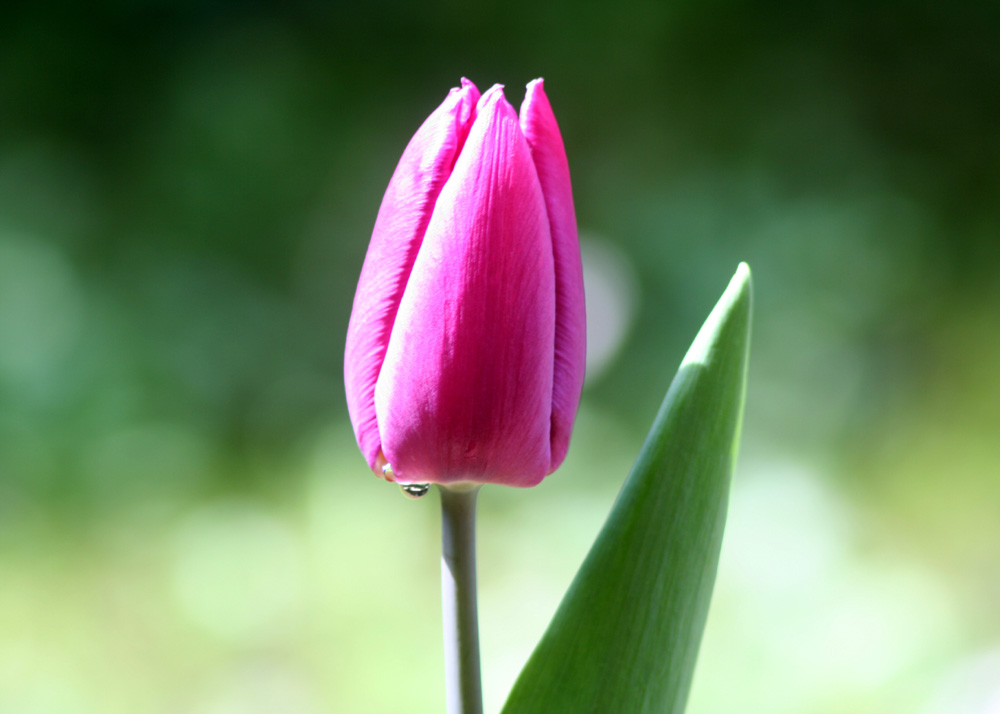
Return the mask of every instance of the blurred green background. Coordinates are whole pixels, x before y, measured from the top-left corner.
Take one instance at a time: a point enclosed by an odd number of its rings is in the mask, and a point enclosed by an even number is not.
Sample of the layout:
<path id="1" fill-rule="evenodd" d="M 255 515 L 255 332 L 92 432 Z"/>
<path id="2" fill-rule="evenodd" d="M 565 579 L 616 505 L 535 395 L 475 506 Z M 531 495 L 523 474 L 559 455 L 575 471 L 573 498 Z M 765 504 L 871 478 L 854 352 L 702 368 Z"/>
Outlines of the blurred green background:
<path id="1" fill-rule="evenodd" d="M 988 714 L 1000 711 L 1000 19 L 995 2 L 557 2 L 471 3 L 182 2 L 7 4 L 0 12 L 0 711 L 4 714 L 381 714 L 443 711 L 436 498 L 412 502 L 370 475 L 353 441 L 342 393 L 342 349 L 353 292 L 382 193 L 408 137 L 464 74 L 484 88 L 501 81 L 517 107 L 527 80 L 543 75 L 567 143 L 587 264 L 592 362 L 571 455 L 559 473 L 531 491 L 487 488 L 481 499 L 481 610 L 487 702 L 496 712 L 607 513 L 684 350 L 741 259 L 755 270 L 756 303 L 747 418 L 719 577 L 689 714 Z"/>

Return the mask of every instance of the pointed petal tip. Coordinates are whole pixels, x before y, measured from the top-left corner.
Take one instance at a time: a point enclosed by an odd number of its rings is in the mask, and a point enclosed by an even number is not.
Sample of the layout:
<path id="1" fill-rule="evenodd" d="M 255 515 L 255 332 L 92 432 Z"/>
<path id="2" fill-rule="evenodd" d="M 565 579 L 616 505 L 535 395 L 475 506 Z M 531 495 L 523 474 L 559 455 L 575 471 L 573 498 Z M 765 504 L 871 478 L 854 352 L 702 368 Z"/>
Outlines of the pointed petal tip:
<path id="1" fill-rule="evenodd" d="M 529 82 L 526 86 L 526 98 L 538 92 L 544 93 L 544 78 L 540 77 Z"/>
<path id="2" fill-rule="evenodd" d="M 453 91 L 464 92 L 470 93 L 478 99 L 481 95 L 475 83 L 463 76 L 460 82 L 460 86 L 455 88 Z"/>
<path id="3" fill-rule="evenodd" d="M 476 116 L 498 115 L 509 111 L 516 118 L 517 115 L 507 99 L 504 92 L 504 85 L 500 84 L 495 84 L 480 96 L 475 108 Z"/>
<path id="4" fill-rule="evenodd" d="M 497 83 L 493 85 L 485 92 L 481 96 L 479 104 L 481 108 L 490 102 L 494 102 L 500 99 L 505 99 L 504 91 L 505 85 Z"/>
<path id="5" fill-rule="evenodd" d="M 454 93 L 473 95 L 477 100 L 481 95 L 476 85 L 472 81 L 465 77 L 462 77 L 459 86 L 455 87 L 451 90 Z"/>
<path id="6" fill-rule="evenodd" d="M 454 106 L 466 103 L 474 104 L 481 98 L 481 94 L 475 84 L 466 78 L 462 76 L 460 85 L 450 89 L 443 105 L 447 105 Z"/>

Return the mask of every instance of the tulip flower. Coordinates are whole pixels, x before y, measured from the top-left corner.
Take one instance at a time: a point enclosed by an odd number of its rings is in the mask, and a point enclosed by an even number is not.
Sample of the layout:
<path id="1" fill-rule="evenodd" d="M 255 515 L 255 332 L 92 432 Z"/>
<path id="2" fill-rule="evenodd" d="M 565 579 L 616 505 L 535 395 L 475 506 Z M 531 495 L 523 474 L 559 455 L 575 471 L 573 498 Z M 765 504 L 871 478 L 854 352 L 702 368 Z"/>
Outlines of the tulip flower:
<path id="1" fill-rule="evenodd" d="M 349 412 L 360 449 L 373 471 L 401 484 L 495 483 L 516 486 L 534 486 L 559 466 L 567 452 L 584 376 L 585 330 L 583 280 L 569 172 L 561 135 L 540 78 L 530 83 L 518 117 L 499 84 L 482 94 L 465 78 L 421 126 L 404 151 L 382 201 L 356 293 L 346 342 L 345 381 Z"/>

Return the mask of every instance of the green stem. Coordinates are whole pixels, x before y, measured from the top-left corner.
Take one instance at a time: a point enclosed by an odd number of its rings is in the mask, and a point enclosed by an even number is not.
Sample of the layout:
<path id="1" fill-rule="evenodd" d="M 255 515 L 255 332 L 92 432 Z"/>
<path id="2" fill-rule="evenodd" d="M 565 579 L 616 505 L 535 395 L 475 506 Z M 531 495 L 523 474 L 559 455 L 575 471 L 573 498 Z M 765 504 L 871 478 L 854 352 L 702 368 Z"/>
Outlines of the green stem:
<path id="1" fill-rule="evenodd" d="M 442 508 L 442 590 L 447 714 L 483 714 L 478 633 L 475 548 L 475 514 L 478 486 L 468 490 L 454 490 L 439 485 Z"/>

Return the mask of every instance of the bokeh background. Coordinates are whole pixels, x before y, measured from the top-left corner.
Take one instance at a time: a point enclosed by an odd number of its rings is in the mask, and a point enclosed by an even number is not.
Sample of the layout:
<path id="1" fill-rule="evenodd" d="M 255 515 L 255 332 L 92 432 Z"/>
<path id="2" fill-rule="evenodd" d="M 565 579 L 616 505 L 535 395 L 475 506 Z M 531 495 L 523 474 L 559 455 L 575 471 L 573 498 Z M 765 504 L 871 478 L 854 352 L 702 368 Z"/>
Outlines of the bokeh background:
<path id="1" fill-rule="evenodd" d="M 1000 708 L 1000 20 L 995 2 L 596 2 L 364 3 L 6 3 L 0 11 L 0 711 L 4 714 L 381 714 L 443 711 L 436 498 L 412 501 L 370 476 L 353 442 L 342 394 L 342 349 L 353 292 L 382 192 L 411 133 L 464 74 L 484 88 L 502 81 L 516 107 L 528 80 L 543 75 L 568 146 L 586 258 L 592 347 L 590 375 L 570 456 L 558 474 L 531 491 L 490 488 L 481 495 L 481 606 L 487 702 L 496 712 L 603 521 L 687 345 L 741 259 L 755 271 L 756 302 L 747 417 L 719 578 L 689 708 L 690 714 L 996 714 Z"/>

